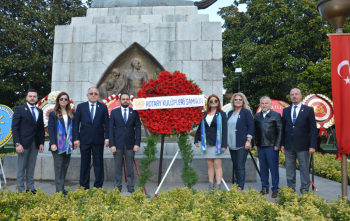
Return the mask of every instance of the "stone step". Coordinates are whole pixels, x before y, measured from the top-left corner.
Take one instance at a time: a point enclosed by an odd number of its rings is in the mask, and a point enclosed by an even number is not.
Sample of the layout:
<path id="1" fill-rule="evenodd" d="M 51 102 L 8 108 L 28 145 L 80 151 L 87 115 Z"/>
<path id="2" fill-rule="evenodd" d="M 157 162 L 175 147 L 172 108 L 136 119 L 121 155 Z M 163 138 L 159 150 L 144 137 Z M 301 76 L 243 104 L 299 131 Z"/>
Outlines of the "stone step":
<path id="1" fill-rule="evenodd" d="M 175 142 L 165 142 L 163 155 L 171 157 L 174 156 L 177 151 L 179 147 L 178 146 L 177 141 Z M 191 136 L 190 141 L 191 145 L 192 143 L 192 149 L 194 153 L 194 156 L 198 156 L 199 157 L 203 156 L 203 155 L 202 151 L 193 144 L 194 142 L 193 138 Z M 142 142 L 140 146 L 140 150 L 134 154 L 137 156 L 143 156 L 144 149 L 147 144 Z M 51 155 L 51 151 L 48 151 L 49 146 L 49 142 L 47 141 L 46 140 L 43 154 L 47 154 Z M 159 139 L 156 146 L 157 150 L 156 156 L 160 156 L 161 144 L 160 140 Z M 110 147 L 104 147 L 104 155 L 112 155 L 112 153 L 109 148 Z M 78 147 L 77 149 L 73 151 L 72 155 L 76 155 L 80 156 L 80 150 Z M 223 154 L 229 156 L 229 152 L 228 150 Z M 176 138 L 167 138 L 170 139 L 178 139 Z"/>
<path id="2" fill-rule="evenodd" d="M 51 154 L 38 154 L 34 176 L 34 180 L 54 180 L 54 172 L 53 159 Z M 175 161 L 165 180 L 166 183 L 179 183 L 183 182 L 181 176 L 183 166 L 184 166 L 182 158 L 178 156 Z M 192 166 L 199 176 L 198 183 L 208 182 L 208 173 L 206 160 L 201 157 L 194 157 L 192 164 Z M 67 181 L 78 181 L 80 174 L 80 155 L 72 155 L 66 178 Z M 17 171 L 17 155 L 11 155 L 9 156 L 5 156 L 4 161 L 4 170 L 7 176 L 7 179 L 16 179 Z M 114 160 L 112 155 L 104 155 L 104 174 L 106 182 L 114 182 Z M 222 161 L 223 177 L 226 183 L 232 182 L 232 164 L 230 156 L 225 156 Z M 249 155 L 246 162 L 246 182 L 257 182 L 257 172 L 252 160 Z M 147 182 L 153 183 L 157 183 L 158 179 L 159 163 L 159 158 L 151 164 L 150 168 L 153 172 L 153 176 Z M 173 158 L 174 157 L 166 156 L 163 158 L 162 173 L 163 177 Z M 135 160 L 139 168 L 140 166 L 140 160 L 142 156 L 136 154 Z M 94 173 L 92 168 L 90 175 L 90 179 L 92 182 L 95 178 Z M 135 170 L 135 183 L 139 183 L 139 178 Z"/>

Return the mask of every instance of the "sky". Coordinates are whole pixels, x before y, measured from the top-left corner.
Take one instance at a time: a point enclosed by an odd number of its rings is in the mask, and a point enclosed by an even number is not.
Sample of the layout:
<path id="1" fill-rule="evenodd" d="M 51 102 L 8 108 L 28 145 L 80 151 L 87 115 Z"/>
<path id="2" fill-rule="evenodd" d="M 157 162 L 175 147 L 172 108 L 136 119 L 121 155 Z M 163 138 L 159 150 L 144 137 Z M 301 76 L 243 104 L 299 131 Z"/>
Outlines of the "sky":
<path id="1" fill-rule="evenodd" d="M 220 8 L 228 6 L 233 4 L 234 1 L 232 0 L 217 0 L 217 2 L 216 2 L 208 8 L 203 10 L 198 10 L 198 14 L 209 14 L 209 20 L 212 22 L 217 21 L 221 21 L 223 25 L 224 21 L 223 20 L 217 13 L 220 9 Z M 239 10 L 240 11 L 246 12 L 246 4 L 242 4 L 238 6 Z"/>

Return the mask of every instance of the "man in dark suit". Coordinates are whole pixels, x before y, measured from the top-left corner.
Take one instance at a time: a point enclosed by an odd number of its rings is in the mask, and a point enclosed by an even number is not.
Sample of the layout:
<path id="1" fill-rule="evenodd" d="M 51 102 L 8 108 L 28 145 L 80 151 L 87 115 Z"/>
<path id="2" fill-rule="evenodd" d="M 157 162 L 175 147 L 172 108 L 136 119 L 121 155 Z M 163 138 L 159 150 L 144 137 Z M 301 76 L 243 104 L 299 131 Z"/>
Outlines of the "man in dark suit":
<path id="1" fill-rule="evenodd" d="M 18 154 L 17 183 L 19 193 L 25 191 L 23 190 L 32 191 L 35 195 L 36 191 L 34 188 L 34 172 L 38 151 L 43 153 L 44 147 L 45 135 L 43 117 L 43 111 L 35 106 L 38 99 L 38 95 L 36 90 L 30 89 L 27 93 L 26 99 L 27 103 L 23 105 L 17 107 L 14 112 L 12 124 L 13 140 L 14 145 Z M 24 175 L 26 180 L 26 188 L 24 182 Z"/>
<path id="2" fill-rule="evenodd" d="M 317 132 L 315 116 L 313 108 L 302 104 L 301 101 L 302 97 L 300 89 L 295 88 L 290 91 L 290 97 L 292 101 L 292 106 L 288 107 L 283 110 L 282 125 L 283 123 L 283 138 L 281 152 L 285 154 L 286 162 L 286 167 L 287 185 L 295 191 L 296 179 L 296 158 L 298 158 L 301 183 L 300 191 L 301 193 L 309 191 L 310 186 L 309 167 L 309 155 L 314 153 L 317 143 Z"/>
<path id="3" fill-rule="evenodd" d="M 121 107 L 114 109 L 111 113 L 109 125 L 110 141 L 110 149 L 114 156 L 115 167 L 115 171 L 114 186 L 118 188 L 120 192 L 122 188 L 122 175 L 123 159 L 123 155 L 125 156 L 125 160 L 127 181 L 127 189 L 130 193 L 134 192 L 134 171 L 133 167 L 134 155 L 139 149 L 141 140 L 141 125 L 139 116 L 137 111 L 133 111 L 133 109 L 129 107 L 130 102 L 130 98 L 129 94 L 123 93 L 120 98 L 121 102 Z"/>
<path id="4" fill-rule="evenodd" d="M 101 188 L 104 181 L 104 173 L 103 158 L 104 146 L 109 147 L 108 133 L 109 127 L 109 119 L 107 106 L 97 101 L 99 98 L 99 92 L 97 88 L 93 87 L 89 89 L 87 94 L 88 102 L 81 103 L 77 107 L 73 128 L 74 146 L 80 146 L 81 156 L 80 182 L 80 186 L 89 189 L 90 173 L 91 153 L 92 151 L 95 177 L 94 187 Z"/>

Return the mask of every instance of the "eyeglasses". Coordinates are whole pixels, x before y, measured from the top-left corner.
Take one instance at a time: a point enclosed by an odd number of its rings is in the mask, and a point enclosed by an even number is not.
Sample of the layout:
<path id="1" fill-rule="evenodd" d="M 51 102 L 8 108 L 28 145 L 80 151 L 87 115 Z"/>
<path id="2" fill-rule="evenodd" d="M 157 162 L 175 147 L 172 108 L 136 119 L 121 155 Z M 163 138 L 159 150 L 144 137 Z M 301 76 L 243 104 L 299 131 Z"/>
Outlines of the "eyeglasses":
<path id="1" fill-rule="evenodd" d="M 90 96 L 96 96 L 100 94 L 97 93 L 89 93 Z"/>
<path id="2" fill-rule="evenodd" d="M 68 101 L 68 98 L 59 98 L 60 101 Z"/>
<path id="3" fill-rule="evenodd" d="M 234 101 L 242 101 L 242 98 L 235 98 Z"/>
<path id="4" fill-rule="evenodd" d="M 210 103 L 215 103 L 213 102 L 218 103 L 218 100 L 210 100 Z"/>

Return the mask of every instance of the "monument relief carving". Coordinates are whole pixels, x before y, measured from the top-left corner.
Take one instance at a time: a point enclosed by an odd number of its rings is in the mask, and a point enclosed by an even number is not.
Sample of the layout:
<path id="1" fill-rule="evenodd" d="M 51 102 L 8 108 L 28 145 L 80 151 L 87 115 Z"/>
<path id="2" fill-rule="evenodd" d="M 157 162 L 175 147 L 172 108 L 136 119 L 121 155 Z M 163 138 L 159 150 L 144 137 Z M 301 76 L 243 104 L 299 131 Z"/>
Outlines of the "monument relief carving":
<path id="1" fill-rule="evenodd" d="M 141 69 L 141 65 L 140 61 L 136 60 L 133 60 L 131 63 L 132 70 L 126 73 L 124 79 L 126 83 L 126 89 L 127 93 L 131 94 L 135 96 L 137 95 L 137 91 L 141 90 L 141 86 L 143 82 L 147 82 L 148 80 L 147 73 L 143 71 L 139 70 Z"/>
<path id="2" fill-rule="evenodd" d="M 106 98 L 111 95 L 115 94 L 119 94 L 124 92 L 132 95 L 137 96 L 137 91 L 139 91 L 143 82 L 147 81 L 152 78 L 157 78 L 160 73 L 164 69 L 156 59 L 147 51 L 141 46 L 137 43 L 134 43 L 121 54 L 119 55 L 105 72 L 99 83 L 97 85 L 100 91 L 101 96 L 100 97 L 101 100 Z"/>

